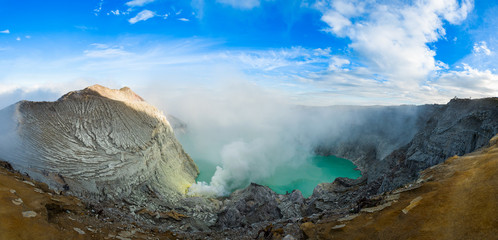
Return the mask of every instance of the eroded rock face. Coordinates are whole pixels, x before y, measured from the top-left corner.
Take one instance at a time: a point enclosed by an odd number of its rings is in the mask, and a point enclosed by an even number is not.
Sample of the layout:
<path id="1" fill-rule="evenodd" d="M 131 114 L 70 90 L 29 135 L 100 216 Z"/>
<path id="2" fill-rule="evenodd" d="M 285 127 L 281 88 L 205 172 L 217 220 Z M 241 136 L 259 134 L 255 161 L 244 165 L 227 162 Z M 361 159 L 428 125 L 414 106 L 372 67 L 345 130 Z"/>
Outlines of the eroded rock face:
<path id="1" fill-rule="evenodd" d="M 54 102 L 35 102 L 23 101 L 1 111 L 4 123 L 1 142 L 10 142 L 8 150 L 5 145 L 0 151 L 1 157 L 10 162 L 14 168 L 26 173 L 37 180 L 45 182 L 52 188 L 66 191 L 82 198 L 98 200 L 131 198 L 140 200 L 152 196 L 163 199 L 166 204 L 182 197 L 198 175 L 198 168 L 176 139 L 172 129 L 165 116 L 158 110 L 147 103 L 128 88 L 112 90 L 99 85 L 95 85 L 80 91 L 70 92 Z"/>
<path id="2" fill-rule="evenodd" d="M 393 149 L 391 153 L 384 157 L 378 154 L 380 145 L 363 138 L 353 139 L 357 144 L 332 143 L 327 147 L 322 147 L 321 152 L 337 155 L 354 160 L 355 164 L 361 167 L 363 178 L 355 181 L 346 181 L 340 178 L 332 183 L 324 183 L 317 186 L 306 207 L 305 211 L 307 215 L 324 211 L 343 208 L 355 210 L 361 203 L 366 201 L 371 196 L 395 189 L 417 179 L 420 171 L 440 163 L 455 155 L 463 155 L 474 151 L 486 145 L 489 140 L 498 133 L 498 98 L 488 98 L 475 100 L 465 99 L 454 99 L 445 105 L 428 105 L 418 106 L 415 124 L 407 125 L 414 128 L 416 132 L 406 144 Z M 391 139 L 390 135 L 400 134 L 393 130 L 379 136 L 387 139 Z"/>
<path id="3" fill-rule="evenodd" d="M 362 174 L 367 177 L 369 188 L 375 188 L 377 193 L 391 190 L 417 178 L 419 171 L 437 164 L 454 155 L 463 155 L 484 146 L 498 131 L 498 98 L 474 99 L 454 99 L 444 105 L 403 106 L 395 107 L 357 107 L 356 114 L 361 118 L 356 125 L 352 123 L 353 129 L 345 128 L 346 133 L 342 134 L 338 137 L 331 137 L 331 140 L 322 142 L 317 149 L 318 153 L 324 155 L 334 155 L 350 159 L 362 170 Z"/>
<path id="4" fill-rule="evenodd" d="M 433 110 L 428 114 L 429 118 L 410 142 L 392 153 L 377 164 L 372 164 L 369 176 L 369 183 L 382 178 L 382 184 L 379 188 L 378 193 L 391 190 L 417 178 L 420 171 L 440 163 L 450 157 L 456 155 L 460 156 L 474 151 L 486 145 L 490 139 L 498 133 L 498 98 L 488 98 L 475 100 L 465 99 L 453 99 L 448 104 L 440 106 L 433 106 Z"/>
<path id="5" fill-rule="evenodd" d="M 277 202 L 277 194 L 267 187 L 252 183 L 251 185 L 244 189 L 236 191 L 230 195 L 229 199 L 227 199 L 219 215 L 217 225 L 222 228 L 226 228 L 245 227 L 253 223 L 254 223 L 279 219 L 283 216 Z"/>

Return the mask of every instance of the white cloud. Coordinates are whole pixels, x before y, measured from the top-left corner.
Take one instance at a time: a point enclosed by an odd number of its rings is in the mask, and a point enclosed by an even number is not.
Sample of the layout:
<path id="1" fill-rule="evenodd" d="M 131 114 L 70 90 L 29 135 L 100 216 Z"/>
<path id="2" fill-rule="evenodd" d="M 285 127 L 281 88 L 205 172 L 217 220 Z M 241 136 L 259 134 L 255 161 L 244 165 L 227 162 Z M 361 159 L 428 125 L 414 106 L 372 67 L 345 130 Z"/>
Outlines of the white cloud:
<path id="1" fill-rule="evenodd" d="M 121 15 L 125 15 L 129 14 L 129 12 L 125 12 L 121 11 L 118 9 L 114 10 L 112 10 L 111 9 L 110 14 L 118 16 Z"/>
<path id="2" fill-rule="evenodd" d="M 31 39 L 31 36 L 30 35 L 26 35 L 25 38 L 27 39 Z"/>
<path id="3" fill-rule="evenodd" d="M 248 71 L 276 75 L 283 77 L 293 78 L 298 76 L 307 77 L 307 74 L 311 71 L 313 72 L 325 70 L 328 65 L 330 55 L 330 51 L 321 49 L 312 50 L 298 47 L 288 49 L 268 50 L 252 51 L 226 52 L 222 55 L 232 63 L 238 62 L 240 64 L 240 68 Z"/>
<path id="4" fill-rule="evenodd" d="M 430 4 L 432 5 L 440 5 L 436 7 L 439 9 L 444 9 L 442 12 L 445 19 L 451 23 L 453 24 L 457 24 L 461 22 L 466 19 L 469 12 L 472 11 L 473 7 L 473 0 L 461 0 L 459 5 L 458 2 L 454 0 L 445 0 L 443 1 L 432 1 L 434 2 Z"/>
<path id="5" fill-rule="evenodd" d="M 326 22 L 331 28 L 330 31 L 340 36 L 344 36 L 342 33 L 343 29 L 352 25 L 352 22 L 347 18 L 337 12 L 329 12 L 322 17 L 322 21 Z"/>
<path id="6" fill-rule="evenodd" d="M 96 27 L 92 27 L 81 25 L 76 25 L 78 26 L 74 26 L 74 27 L 83 31 L 96 30 L 98 29 Z"/>
<path id="7" fill-rule="evenodd" d="M 184 39 L 156 44 L 150 44 L 146 38 L 125 38 L 118 43 L 114 42 L 96 43 L 92 44 L 79 56 L 74 56 L 58 59 L 14 59 L 0 60 L 0 79 L 5 82 L 17 83 L 21 80 L 27 82 L 23 86 L 34 84 L 61 82 L 82 78 L 89 79 L 85 84 L 91 84 L 105 80 L 114 81 L 117 87 L 128 85 L 139 88 L 160 83 L 175 89 L 175 94 L 181 95 L 186 88 L 197 87 L 215 89 L 220 82 L 236 80 L 248 81 L 298 104 L 313 105 L 358 104 L 366 105 L 379 104 L 402 104 L 445 103 L 454 96 L 474 98 L 497 95 L 497 76 L 493 72 L 472 66 L 463 65 L 462 69 L 450 70 L 444 63 L 436 62 L 439 73 L 418 84 L 413 84 L 391 81 L 367 66 L 360 66 L 355 63 L 355 58 L 349 58 L 339 55 L 332 49 L 308 49 L 299 47 L 264 50 L 220 50 L 221 42 L 198 39 Z M 68 84 L 67 91 L 76 88 Z"/>
<path id="8" fill-rule="evenodd" d="M 473 51 L 475 54 L 482 53 L 488 56 L 489 56 L 493 53 L 492 52 L 487 46 L 487 43 L 484 41 L 482 41 L 478 43 L 475 43 L 473 47 Z"/>
<path id="9" fill-rule="evenodd" d="M 252 8 L 260 6 L 260 0 L 217 0 L 217 2 L 224 4 L 229 5 L 235 8 L 246 9 L 252 9 Z"/>
<path id="10" fill-rule="evenodd" d="M 97 16 L 98 16 L 102 9 L 103 1 L 105 0 L 100 0 L 97 6 L 93 11 L 94 11 L 94 15 Z"/>
<path id="11" fill-rule="evenodd" d="M 5 29 L 7 30 L 0 31 L 0 33 L 6 34 L 10 34 L 10 30 L 9 29 Z"/>
<path id="12" fill-rule="evenodd" d="M 140 12 L 134 17 L 129 19 L 129 22 L 132 24 L 134 24 L 140 21 L 145 21 L 156 16 L 156 13 L 152 11 L 148 10 L 144 10 Z"/>
<path id="13" fill-rule="evenodd" d="M 351 1 L 341 0 L 335 1 L 319 1 L 314 6 L 323 12 L 322 20 L 331 27 L 325 30 L 339 37 L 348 37 L 351 41 L 349 47 L 355 51 L 360 58 L 360 63 L 370 69 L 373 73 L 382 75 L 385 79 L 401 86 L 407 86 L 411 83 L 417 85 L 423 83 L 431 73 L 438 70 L 440 64 L 434 60 L 435 52 L 426 45 L 436 41 L 445 35 L 443 24 L 444 20 L 454 24 L 461 22 L 472 8 L 472 2 L 466 0 L 460 4 L 455 0 L 429 1 L 415 1 L 415 3 L 407 3 L 402 1 L 390 2 L 380 2 L 355 0 Z"/>
<path id="14" fill-rule="evenodd" d="M 108 48 L 110 49 L 94 50 L 84 50 L 85 56 L 95 58 L 108 58 L 119 57 L 130 54 L 122 49 L 116 48 Z"/>
<path id="15" fill-rule="evenodd" d="M 94 43 L 90 45 L 94 47 L 94 49 L 84 51 L 85 56 L 92 58 L 113 58 L 126 56 L 132 54 L 122 49 L 124 48 L 119 46 L 113 47 L 111 47 L 106 44 Z"/>
<path id="16" fill-rule="evenodd" d="M 331 60 L 328 69 L 332 71 L 335 71 L 340 69 L 345 65 L 349 65 L 350 63 L 351 62 L 347 59 L 338 56 L 334 56 L 330 58 L 332 59 Z"/>
<path id="17" fill-rule="evenodd" d="M 93 43 L 89 45 L 93 46 L 98 49 L 106 49 L 110 47 L 106 44 L 97 43 Z"/>
<path id="18" fill-rule="evenodd" d="M 178 18 L 179 21 L 183 21 L 186 22 L 191 21 L 189 19 L 185 18 Z"/>
<path id="19" fill-rule="evenodd" d="M 433 85 L 439 89 L 444 94 L 448 96 L 469 97 L 494 97 L 498 96 L 498 75 L 494 74 L 488 70 L 481 71 L 464 64 L 463 65 L 463 71 L 450 71 L 441 75 Z"/>
<path id="20" fill-rule="evenodd" d="M 436 69 L 438 70 L 442 70 L 449 69 L 449 65 L 441 61 L 436 61 Z"/>
<path id="21" fill-rule="evenodd" d="M 21 41 L 21 38 L 19 37 L 16 38 L 17 41 Z"/>
<path id="22" fill-rule="evenodd" d="M 124 3 L 128 6 L 133 7 L 138 7 L 146 5 L 146 4 L 154 2 L 156 0 L 134 0 Z"/>

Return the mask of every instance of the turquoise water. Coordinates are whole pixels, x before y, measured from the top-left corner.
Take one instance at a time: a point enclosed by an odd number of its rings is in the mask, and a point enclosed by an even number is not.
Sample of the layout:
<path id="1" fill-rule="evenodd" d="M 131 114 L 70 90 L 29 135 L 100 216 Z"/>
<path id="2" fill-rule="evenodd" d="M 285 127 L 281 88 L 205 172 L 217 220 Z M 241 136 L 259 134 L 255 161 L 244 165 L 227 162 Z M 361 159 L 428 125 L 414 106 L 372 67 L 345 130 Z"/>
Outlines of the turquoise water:
<path id="1" fill-rule="evenodd" d="M 200 172 L 196 180 L 198 182 L 203 182 L 210 183 L 211 179 L 214 174 L 216 170 L 216 167 L 217 165 L 204 160 L 193 159 L 198 167 Z"/>
<path id="2" fill-rule="evenodd" d="M 302 164 L 298 166 L 280 166 L 271 177 L 261 182 L 257 182 L 258 184 L 265 185 L 269 187 L 276 192 L 280 194 L 290 193 L 295 189 L 299 189 L 303 194 L 304 197 L 310 197 L 314 188 L 320 183 L 329 182 L 333 182 L 335 178 L 340 177 L 357 178 L 361 176 L 360 171 L 354 169 L 357 167 L 349 160 L 332 156 L 313 156 L 308 159 Z M 200 173 L 196 181 L 203 181 L 209 183 L 216 170 L 216 165 L 208 162 L 208 161 L 197 160 L 196 163 L 200 169 Z"/>
<path id="3" fill-rule="evenodd" d="M 302 165 L 297 167 L 280 167 L 271 178 L 265 180 L 262 184 L 267 186 L 279 194 L 291 193 L 295 189 L 299 189 L 303 194 L 304 197 L 309 197 L 313 192 L 313 190 L 319 183 L 332 182 L 338 177 L 346 177 L 355 179 L 361 176 L 360 171 L 354 169 L 357 167 L 349 160 L 332 156 L 313 156 Z"/>

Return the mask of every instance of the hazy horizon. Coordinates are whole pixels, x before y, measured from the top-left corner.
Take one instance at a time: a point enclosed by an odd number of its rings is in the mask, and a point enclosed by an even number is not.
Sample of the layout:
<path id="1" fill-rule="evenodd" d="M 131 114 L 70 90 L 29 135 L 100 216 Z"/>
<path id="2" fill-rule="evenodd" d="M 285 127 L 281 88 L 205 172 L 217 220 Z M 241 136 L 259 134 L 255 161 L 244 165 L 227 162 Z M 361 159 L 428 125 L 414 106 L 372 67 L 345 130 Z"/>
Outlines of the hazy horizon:
<path id="1" fill-rule="evenodd" d="M 41 3 L 36 1 L 4 3 L 0 11 L 0 102 L 3 107 L 20 100 L 54 100 L 66 92 L 80 89 L 97 83 L 112 88 L 128 86 L 152 103 L 156 103 L 155 95 L 168 94 L 168 101 L 179 101 L 191 92 L 216 95 L 228 85 L 251 86 L 268 92 L 291 104 L 315 106 L 342 105 L 389 105 L 445 103 L 455 96 L 463 98 L 478 98 L 498 95 L 497 52 L 498 2 L 492 1 L 451 0 L 431 1 L 257 0 L 201 0 L 181 1 L 159 0 L 134 0 L 118 2 L 105 0 L 92 0 L 75 2 L 53 1 Z"/>

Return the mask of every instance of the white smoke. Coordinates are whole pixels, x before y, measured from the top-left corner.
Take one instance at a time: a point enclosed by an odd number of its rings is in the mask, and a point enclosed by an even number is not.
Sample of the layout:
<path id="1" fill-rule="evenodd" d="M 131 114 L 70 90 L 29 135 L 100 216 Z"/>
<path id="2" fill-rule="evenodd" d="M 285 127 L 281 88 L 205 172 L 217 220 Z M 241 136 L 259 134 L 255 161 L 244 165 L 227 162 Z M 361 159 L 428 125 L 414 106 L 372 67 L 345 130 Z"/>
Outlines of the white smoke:
<path id="1" fill-rule="evenodd" d="M 18 124 L 21 119 L 18 107 L 17 105 L 12 105 L 0 110 L 0 160 L 15 159 L 19 159 L 19 161 L 27 161 L 27 159 L 19 158 L 15 156 L 23 155 L 24 151 L 18 132 Z M 23 165 L 18 162 L 10 162 L 14 165 L 19 164 Z"/>
<path id="2" fill-rule="evenodd" d="M 204 89 L 192 89 L 185 91 L 183 95 L 170 99 L 163 99 L 161 108 L 185 122 L 188 128 L 186 135 L 177 134 L 185 149 L 195 161 L 205 161 L 218 166 L 214 175 L 209 183 L 200 182 L 190 187 L 190 194 L 195 195 L 225 195 L 237 189 L 245 187 L 252 182 L 261 183 L 266 179 L 273 175 L 276 169 L 284 164 L 298 165 L 304 163 L 312 151 L 309 143 L 300 137 L 303 130 L 299 126 L 299 121 L 294 110 L 295 106 L 288 105 L 284 99 L 247 82 L 228 82 L 215 91 Z M 152 99 L 161 98 L 160 96 L 148 95 Z M 171 94 L 162 94 L 163 97 Z"/>
<path id="3" fill-rule="evenodd" d="M 268 136 L 268 138 L 258 138 L 247 142 L 244 140 L 238 140 L 230 143 L 224 146 L 221 151 L 221 166 L 217 167 L 216 171 L 209 184 L 205 182 L 199 182 L 190 188 L 189 194 L 194 195 L 213 195 L 220 196 L 227 195 L 234 190 L 245 187 L 252 182 L 260 183 L 274 174 L 277 167 L 284 165 L 296 165 L 303 164 L 307 154 L 312 153 L 302 148 L 297 142 L 287 142 L 283 139 L 278 139 L 273 136 Z"/>
<path id="4" fill-rule="evenodd" d="M 152 86 L 132 89 L 152 104 L 185 122 L 187 127 L 185 133 L 178 132 L 177 136 L 188 154 L 198 163 L 206 163 L 217 168 L 209 182 L 199 182 L 190 187 L 190 195 L 208 195 L 215 196 L 226 195 L 237 189 L 244 188 L 252 182 L 263 184 L 275 174 L 282 167 L 298 168 L 307 162 L 317 146 L 321 144 L 330 145 L 337 141 L 371 139 L 373 141 L 384 142 L 388 147 L 391 143 L 402 144 L 411 137 L 416 119 L 413 111 L 406 107 L 406 113 L 387 110 L 380 112 L 373 108 L 368 111 L 357 107 L 336 107 L 332 108 L 322 107 L 309 108 L 289 104 L 289 99 L 259 87 L 247 81 L 223 81 L 211 88 L 184 85 L 180 92 L 169 85 L 156 84 Z M 13 118 L 15 111 L 8 108 L 3 111 L 5 117 L 0 119 L 2 134 L 0 134 L 0 158 L 9 154 L 22 153 L 22 148 L 12 147 L 12 136 L 17 135 L 10 131 L 16 128 Z M 395 132 L 398 138 L 380 140 L 375 137 L 381 132 Z M 389 148 L 386 150 L 379 155 L 389 154 Z"/>
<path id="5" fill-rule="evenodd" d="M 189 195 L 223 196 L 237 189 L 244 188 L 252 182 L 262 184 L 274 175 L 278 168 L 290 166 L 296 168 L 306 163 L 316 147 L 325 142 L 326 145 L 339 141 L 370 139 L 378 146 L 382 141 L 377 135 L 391 132 L 399 132 L 397 139 L 385 139 L 386 150 L 388 154 L 393 141 L 396 144 L 404 144 L 412 135 L 416 119 L 414 110 L 406 107 L 406 113 L 393 109 L 368 108 L 368 112 L 360 107 L 335 107 L 331 108 L 321 107 L 310 108 L 288 104 L 289 100 L 247 82 L 226 82 L 213 90 L 186 87 L 180 96 L 166 92 L 159 95 L 152 91 L 142 95 L 149 101 L 185 122 L 187 126 L 187 133 L 176 133 L 186 151 L 197 162 L 206 162 L 218 167 L 209 182 L 199 182 L 190 187 Z"/>

